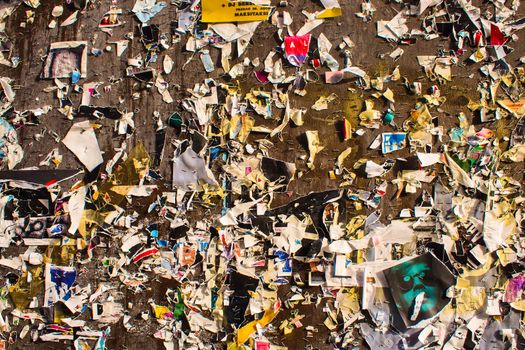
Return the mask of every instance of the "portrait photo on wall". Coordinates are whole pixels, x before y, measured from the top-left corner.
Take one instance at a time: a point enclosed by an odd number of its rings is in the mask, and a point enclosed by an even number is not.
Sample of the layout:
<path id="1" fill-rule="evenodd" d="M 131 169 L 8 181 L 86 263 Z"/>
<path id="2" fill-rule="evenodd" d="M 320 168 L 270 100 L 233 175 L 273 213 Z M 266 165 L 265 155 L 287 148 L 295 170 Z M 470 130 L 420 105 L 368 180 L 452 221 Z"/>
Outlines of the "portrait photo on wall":
<path id="1" fill-rule="evenodd" d="M 384 277 L 388 284 L 392 300 L 397 310 L 398 314 L 394 314 L 394 326 L 400 330 L 417 325 L 419 322 L 435 317 L 451 300 L 445 296 L 448 288 L 455 284 L 455 277 L 442 262 L 431 253 L 426 253 L 387 269 L 383 271 Z"/>

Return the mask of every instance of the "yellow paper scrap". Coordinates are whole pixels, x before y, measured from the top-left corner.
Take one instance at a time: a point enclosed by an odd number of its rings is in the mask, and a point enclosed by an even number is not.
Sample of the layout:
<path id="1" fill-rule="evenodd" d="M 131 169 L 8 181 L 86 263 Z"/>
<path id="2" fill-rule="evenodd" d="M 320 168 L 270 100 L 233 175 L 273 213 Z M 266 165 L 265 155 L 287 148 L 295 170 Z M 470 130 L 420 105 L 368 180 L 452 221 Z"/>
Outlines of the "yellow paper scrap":
<path id="1" fill-rule="evenodd" d="M 155 318 L 159 319 L 163 319 L 168 315 L 173 315 L 170 309 L 167 307 L 165 306 L 155 305 L 153 306 Z"/>
<path id="2" fill-rule="evenodd" d="M 341 8 L 337 7 L 332 7 L 334 8 L 329 8 L 324 10 L 320 12 L 316 15 L 316 19 L 322 19 L 338 17 L 342 15 L 342 11 Z"/>
<path id="3" fill-rule="evenodd" d="M 27 271 L 23 272 L 16 284 L 9 287 L 10 296 L 16 308 L 22 310 L 27 309 L 33 298 L 43 291 L 44 285 L 44 275 L 42 266 L 37 266 L 35 267 L 29 267 Z M 31 278 L 28 279 L 29 274 L 31 274 Z"/>
<path id="4" fill-rule="evenodd" d="M 265 311 L 265 312 L 262 318 L 258 320 L 255 320 L 247 324 L 239 329 L 237 335 L 237 344 L 240 345 L 244 344 L 251 336 L 251 335 L 257 331 L 257 325 L 264 327 L 270 323 L 277 315 L 280 309 L 274 310 L 276 309 L 269 309 Z"/>
<path id="5" fill-rule="evenodd" d="M 201 0 L 202 12 L 202 17 L 201 21 L 204 23 L 216 23 L 239 22 L 243 22 L 266 21 L 272 7 L 255 5 L 249 1 L 217 0 Z"/>

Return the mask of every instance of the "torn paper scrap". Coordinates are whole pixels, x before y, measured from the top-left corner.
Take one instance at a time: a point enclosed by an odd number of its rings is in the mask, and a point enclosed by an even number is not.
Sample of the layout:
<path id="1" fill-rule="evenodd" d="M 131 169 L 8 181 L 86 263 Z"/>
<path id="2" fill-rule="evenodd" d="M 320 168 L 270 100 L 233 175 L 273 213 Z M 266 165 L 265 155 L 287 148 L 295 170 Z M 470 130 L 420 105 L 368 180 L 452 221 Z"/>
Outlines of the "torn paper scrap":
<path id="1" fill-rule="evenodd" d="M 306 131 L 306 136 L 308 145 L 308 149 L 310 154 L 308 159 L 307 164 L 310 169 L 314 169 L 315 167 L 314 163 L 316 155 L 324 149 L 324 146 L 321 145 L 319 138 L 319 134 L 317 130 L 313 131 Z"/>
<path id="2" fill-rule="evenodd" d="M 62 141 L 71 152 L 73 152 L 80 161 L 90 172 L 92 171 L 103 162 L 103 159 L 94 130 L 89 121 L 86 121 L 73 124 L 69 131 Z"/>
<path id="3" fill-rule="evenodd" d="M 204 183 L 215 186 L 219 185 L 210 169 L 206 165 L 204 158 L 200 156 L 189 146 L 184 152 L 174 159 L 173 170 L 173 180 L 172 182 L 173 188 L 180 188 L 186 190 L 202 190 L 202 186 Z"/>

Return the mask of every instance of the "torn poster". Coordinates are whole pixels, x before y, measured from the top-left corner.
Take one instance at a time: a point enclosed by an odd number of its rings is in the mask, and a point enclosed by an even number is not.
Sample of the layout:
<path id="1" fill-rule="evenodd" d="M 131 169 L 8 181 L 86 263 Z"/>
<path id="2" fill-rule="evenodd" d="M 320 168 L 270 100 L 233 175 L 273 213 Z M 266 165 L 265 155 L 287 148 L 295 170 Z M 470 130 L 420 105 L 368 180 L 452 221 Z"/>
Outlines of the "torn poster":
<path id="1" fill-rule="evenodd" d="M 266 6 L 255 5 L 253 1 L 213 0 L 201 0 L 202 12 L 202 17 L 201 22 L 206 23 L 244 22 L 265 21 L 268 17 L 272 7 Z"/>
<path id="2" fill-rule="evenodd" d="M 406 145 L 406 133 L 382 133 L 382 153 L 385 154 L 404 148 Z"/>
<path id="3" fill-rule="evenodd" d="M 397 325 L 398 329 L 414 325 L 421 321 L 434 317 L 449 303 L 450 299 L 446 297 L 445 293 L 448 288 L 455 284 L 455 277 L 444 264 L 430 253 L 426 253 L 397 265 L 383 271 L 385 278 L 388 283 L 390 292 L 403 323 Z"/>
<path id="4" fill-rule="evenodd" d="M 164 2 L 156 2 L 156 0 L 137 0 L 134 5 L 132 12 L 134 12 L 137 17 L 142 23 L 146 23 L 154 17 L 158 13 L 168 5 Z"/>
<path id="5" fill-rule="evenodd" d="M 71 289 L 76 279 L 77 275 L 75 267 L 56 266 L 51 264 L 46 264 L 45 279 L 45 283 L 44 306 L 48 307 L 54 304 L 58 301 L 67 301 L 71 296 Z"/>
<path id="6" fill-rule="evenodd" d="M 118 17 L 120 15 L 123 13 L 122 10 L 115 6 L 111 6 L 110 10 L 104 15 L 99 24 L 99 28 L 111 28 L 120 26 L 124 24 L 124 22 L 120 21 Z"/>
<path id="7" fill-rule="evenodd" d="M 211 185 L 218 186 L 218 183 L 210 169 L 206 165 L 205 160 L 190 147 L 188 147 L 185 151 L 174 159 L 173 170 L 173 180 L 172 184 L 174 188 L 180 188 L 186 190 L 201 190 L 203 182 Z"/>
<path id="8" fill-rule="evenodd" d="M 22 160 L 24 153 L 23 149 L 18 142 L 18 137 L 16 131 L 12 125 L 4 119 L 5 118 L 0 117 L 0 164 L 4 163 L 7 159 L 8 168 L 12 169 Z"/>
<path id="9" fill-rule="evenodd" d="M 86 167 L 88 171 L 92 171 L 103 162 L 103 159 L 94 130 L 89 121 L 85 121 L 73 124 L 67 135 L 66 135 L 62 141 Z"/>
<path id="10" fill-rule="evenodd" d="M 72 73 L 76 71 L 80 72 L 80 75 L 83 79 L 87 77 L 87 41 L 69 41 L 67 42 L 57 42 L 51 44 L 49 50 L 40 78 L 42 79 L 65 78 L 70 78 Z"/>
<path id="11" fill-rule="evenodd" d="M 285 37 L 285 51 L 287 60 L 293 65 L 299 67 L 303 65 L 307 58 L 310 45 L 311 38 L 311 34 L 306 34 L 302 36 L 291 36 Z"/>

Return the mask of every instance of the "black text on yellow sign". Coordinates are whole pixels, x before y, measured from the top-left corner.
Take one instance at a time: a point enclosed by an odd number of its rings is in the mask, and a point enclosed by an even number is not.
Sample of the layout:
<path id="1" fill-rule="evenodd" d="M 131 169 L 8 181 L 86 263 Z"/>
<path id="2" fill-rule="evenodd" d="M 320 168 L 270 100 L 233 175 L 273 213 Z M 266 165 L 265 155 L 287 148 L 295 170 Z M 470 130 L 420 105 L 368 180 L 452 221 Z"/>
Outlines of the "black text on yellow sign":
<path id="1" fill-rule="evenodd" d="M 202 17 L 201 21 L 207 23 L 241 22 L 263 21 L 267 19 L 270 11 L 271 7 L 255 5 L 251 2 L 247 1 L 210 0 L 209 0 L 202 0 L 201 4 L 202 6 Z"/>

